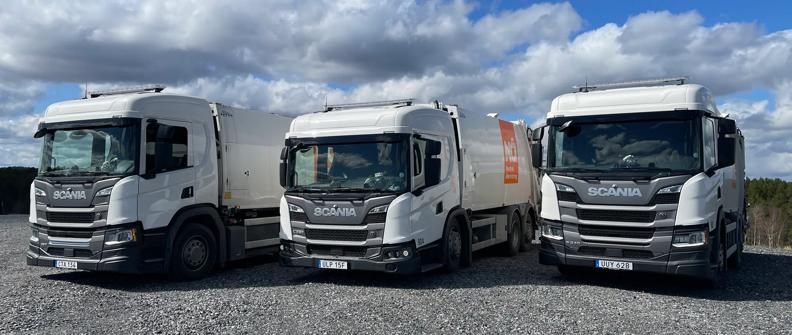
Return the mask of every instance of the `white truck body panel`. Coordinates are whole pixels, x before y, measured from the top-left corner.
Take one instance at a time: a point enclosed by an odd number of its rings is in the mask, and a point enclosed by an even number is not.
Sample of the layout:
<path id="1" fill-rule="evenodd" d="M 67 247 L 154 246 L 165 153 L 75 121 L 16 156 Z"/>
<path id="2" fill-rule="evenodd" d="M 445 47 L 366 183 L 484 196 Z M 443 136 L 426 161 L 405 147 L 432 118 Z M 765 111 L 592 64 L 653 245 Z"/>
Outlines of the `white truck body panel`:
<path id="1" fill-rule="evenodd" d="M 224 187 L 222 199 L 222 204 L 229 207 L 250 208 L 274 208 L 279 206 L 282 189 L 279 184 L 278 163 L 273 157 L 278 157 L 283 146 L 283 135 L 288 129 L 293 119 L 284 116 L 241 109 L 213 103 L 213 109 L 219 114 L 220 132 L 224 141 L 222 147 L 224 159 L 223 173 Z"/>

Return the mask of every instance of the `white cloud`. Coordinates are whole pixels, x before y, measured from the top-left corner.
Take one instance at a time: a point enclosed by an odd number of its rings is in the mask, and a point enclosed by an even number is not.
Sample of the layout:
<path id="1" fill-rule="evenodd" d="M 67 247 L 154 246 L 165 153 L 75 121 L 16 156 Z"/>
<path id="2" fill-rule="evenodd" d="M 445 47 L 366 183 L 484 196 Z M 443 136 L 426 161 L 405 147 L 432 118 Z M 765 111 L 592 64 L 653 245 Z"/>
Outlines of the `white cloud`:
<path id="1" fill-rule="evenodd" d="M 748 171 L 751 176 L 776 176 L 792 179 L 790 132 L 792 128 L 792 30 L 766 33 L 755 23 L 727 22 L 708 27 L 699 13 L 648 12 L 629 17 L 624 25 L 608 24 L 576 35 L 583 20 L 570 4 L 538 4 L 516 10 L 495 12 L 475 20 L 468 17 L 475 5 L 465 2 L 325 1 L 294 2 L 283 1 L 190 4 L 185 1 L 31 3 L 8 3 L 0 14 L 0 113 L 14 116 L 0 126 L 0 137 L 20 142 L 25 117 L 33 115 L 33 102 L 43 93 L 43 82 L 101 82 L 91 87 L 112 87 L 145 82 L 168 82 L 169 91 L 196 95 L 220 102 L 290 115 L 319 110 L 326 102 L 333 103 L 414 97 L 422 101 L 438 99 L 481 112 L 497 112 L 539 120 L 544 116 L 553 97 L 582 82 L 620 81 L 683 74 L 708 87 L 718 96 L 764 88 L 775 94 L 775 101 L 720 100 L 722 109 L 737 117 L 748 139 Z"/>

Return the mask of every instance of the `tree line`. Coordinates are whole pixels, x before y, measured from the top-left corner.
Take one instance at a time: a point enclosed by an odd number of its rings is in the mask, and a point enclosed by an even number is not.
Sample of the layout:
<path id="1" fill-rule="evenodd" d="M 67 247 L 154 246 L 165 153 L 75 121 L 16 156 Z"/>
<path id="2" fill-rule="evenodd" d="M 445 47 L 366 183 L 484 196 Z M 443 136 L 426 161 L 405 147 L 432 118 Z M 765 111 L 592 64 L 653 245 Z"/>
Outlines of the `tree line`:
<path id="1" fill-rule="evenodd" d="M 746 179 L 746 196 L 749 204 L 748 217 L 751 226 L 746 236 L 746 244 L 764 246 L 775 248 L 786 247 L 792 247 L 792 183 L 779 179 L 772 179 L 760 178 L 760 179 Z"/>

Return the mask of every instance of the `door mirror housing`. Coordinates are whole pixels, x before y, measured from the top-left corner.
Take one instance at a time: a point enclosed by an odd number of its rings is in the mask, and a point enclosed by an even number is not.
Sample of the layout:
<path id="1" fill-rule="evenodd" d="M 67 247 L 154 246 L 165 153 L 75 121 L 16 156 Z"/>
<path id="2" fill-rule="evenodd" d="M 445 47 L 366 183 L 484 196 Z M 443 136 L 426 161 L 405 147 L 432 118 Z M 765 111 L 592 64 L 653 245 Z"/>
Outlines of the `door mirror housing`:
<path id="1" fill-rule="evenodd" d="M 531 152 L 532 164 L 534 168 L 541 168 L 542 166 L 543 148 L 541 143 L 540 142 L 536 142 L 531 144 Z"/>
<path id="2" fill-rule="evenodd" d="M 718 135 L 717 145 L 718 149 L 717 166 L 720 168 L 731 166 L 735 164 L 735 160 L 738 131 L 736 126 L 736 122 L 732 119 L 721 118 L 717 119 Z"/>
<path id="3" fill-rule="evenodd" d="M 280 182 L 280 187 L 286 188 L 288 183 L 288 172 L 287 165 L 288 151 L 288 147 L 283 147 L 281 151 L 280 158 L 279 172 Z"/>
<path id="4" fill-rule="evenodd" d="M 532 142 L 540 142 L 543 138 L 544 133 L 545 129 L 548 126 L 542 126 L 531 131 L 530 136 Z"/>

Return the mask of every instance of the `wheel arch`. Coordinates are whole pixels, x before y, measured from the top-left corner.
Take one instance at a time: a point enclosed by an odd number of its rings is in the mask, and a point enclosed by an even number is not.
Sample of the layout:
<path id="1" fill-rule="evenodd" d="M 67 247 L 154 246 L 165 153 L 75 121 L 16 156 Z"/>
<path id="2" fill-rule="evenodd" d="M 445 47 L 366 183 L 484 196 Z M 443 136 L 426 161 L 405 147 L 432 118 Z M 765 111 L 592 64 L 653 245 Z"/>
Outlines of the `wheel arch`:
<path id="1" fill-rule="evenodd" d="M 446 219 L 445 226 L 447 226 L 451 220 L 454 220 L 463 227 L 462 231 L 464 240 L 463 247 L 463 255 L 462 263 L 466 266 L 472 264 L 472 227 L 467 212 L 459 206 L 456 206 L 449 211 Z M 444 227 L 444 232 L 446 231 L 446 227 Z M 443 238 L 445 240 L 445 232 Z"/>
<path id="2" fill-rule="evenodd" d="M 168 231 L 166 239 L 165 260 L 165 269 L 169 269 L 171 264 L 171 255 L 173 250 L 173 246 L 180 230 L 187 224 L 200 224 L 206 226 L 214 233 L 217 240 L 218 255 L 217 264 L 223 266 L 227 258 L 227 242 L 222 221 L 216 208 L 210 204 L 197 204 L 183 207 L 176 213 L 168 226 Z"/>

